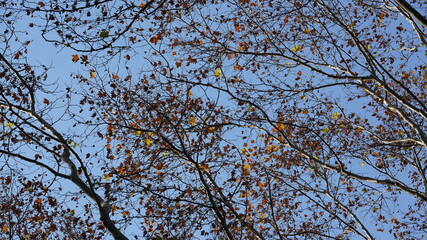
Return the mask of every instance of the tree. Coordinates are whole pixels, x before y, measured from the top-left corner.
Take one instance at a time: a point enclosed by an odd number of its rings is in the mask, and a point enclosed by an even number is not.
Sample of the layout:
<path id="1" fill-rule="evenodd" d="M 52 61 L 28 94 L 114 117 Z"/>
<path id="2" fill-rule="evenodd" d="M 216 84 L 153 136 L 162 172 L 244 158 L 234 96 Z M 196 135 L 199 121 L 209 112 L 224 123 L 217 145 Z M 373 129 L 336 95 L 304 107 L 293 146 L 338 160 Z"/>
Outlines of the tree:
<path id="1" fill-rule="evenodd" d="M 91 1 L 79 2 L 64 0 L 1 4 L 4 11 L 1 19 L 8 28 L 4 33 L 2 50 L 1 121 L 4 131 L 1 137 L 2 171 L 9 174 L 2 179 L 5 192 L 0 210 L 12 216 L 2 222 L 2 234 L 12 239 L 34 237 L 103 238 L 107 230 L 116 239 L 144 238 L 155 239 L 370 239 L 389 237 L 397 239 L 425 239 L 427 187 L 426 171 L 427 123 L 426 4 L 421 1 L 352 1 L 318 0 L 313 1 L 239 0 L 181 2 L 169 1 Z M 62 93 L 49 85 L 48 67 L 30 64 L 26 51 L 32 46 L 18 28 L 21 18 L 36 30 L 21 31 L 39 31 L 45 41 L 74 52 L 69 61 L 80 65 L 80 72 L 73 75 L 76 87 L 67 87 Z M 25 230 L 38 224 L 52 230 L 32 233 Z M 25 221 L 19 220 L 25 211 L 27 216 L 33 214 L 30 204 L 38 214 Z M 12 209 L 7 203 L 12 197 L 20 200 Z M 77 190 L 63 190 L 66 182 L 74 184 Z M 69 233 L 70 222 L 78 224 L 75 233 Z M 63 202 L 71 200 L 77 204 L 76 209 Z M 70 130 L 63 130 L 60 123 L 71 125 Z M 59 220 L 64 228 L 52 224 Z M 64 114 L 54 113 L 59 108 L 64 110 Z"/>

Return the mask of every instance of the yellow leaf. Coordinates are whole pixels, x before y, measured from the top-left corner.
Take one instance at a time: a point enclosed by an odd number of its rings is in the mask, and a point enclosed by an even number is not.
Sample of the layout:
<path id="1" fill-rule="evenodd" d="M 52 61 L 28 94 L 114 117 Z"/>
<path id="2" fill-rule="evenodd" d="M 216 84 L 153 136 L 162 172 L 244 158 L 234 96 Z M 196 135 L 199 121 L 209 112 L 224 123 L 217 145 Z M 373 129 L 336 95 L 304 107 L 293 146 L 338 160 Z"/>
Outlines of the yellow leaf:
<path id="1" fill-rule="evenodd" d="M 338 118 L 339 113 L 337 112 L 336 112 L 332 114 L 332 116 L 334 119 Z"/>
<path id="2" fill-rule="evenodd" d="M 68 141 L 68 144 L 74 148 L 75 148 L 79 145 L 72 140 L 70 138 Z"/>
<path id="3" fill-rule="evenodd" d="M 243 171 L 244 176 L 245 175 L 249 175 L 251 166 L 249 165 L 251 164 L 246 164 L 242 167 L 244 168 Z"/>
<path id="4" fill-rule="evenodd" d="M 293 45 L 295 46 L 291 49 L 293 52 L 297 52 L 301 50 L 301 46 L 297 45 Z"/>
<path id="5" fill-rule="evenodd" d="M 279 130 L 284 130 L 285 128 L 285 124 L 281 123 L 277 123 L 276 125 Z"/>
<path id="6" fill-rule="evenodd" d="M 152 140 L 150 139 L 145 139 L 144 141 L 147 146 L 151 146 L 152 144 Z"/>
<path id="7" fill-rule="evenodd" d="M 362 162 L 360 165 L 363 167 L 365 164 L 365 162 Z"/>
<path id="8" fill-rule="evenodd" d="M 216 69 L 213 75 L 214 75 L 214 76 L 219 78 L 219 76 L 220 78 L 222 73 L 221 69 L 217 69 L 217 71 Z"/>
<path id="9" fill-rule="evenodd" d="M 90 78 L 95 78 L 96 74 L 95 72 L 90 72 Z"/>
<path id="10" fill-rule="evenodd" d="M 134 131 L 134 135 L 138 136 L 141 135 L 142 131 L 138 130 L 136 131 Z"/>
<path id="11" fill-rule="evenodd" d="M 103 179 L 107 181 L 110 179 L 110 175 L 108 174 L 104 174 L 104 178 Z"/>
<path id="12" fill-rule="evenodd" d="M 329 132 L 330 129 L 327 127 L 324 129 L 323 130 L 324 134 L 325 133 Z"/>
<path id="13" fill-rule="evenodd" d="M 307 98 L 304 96 L 300 96 L 300 99 L 305 100 Z"/>
<path id="14" fill-rule="evenodd" d="M 10 122 L 9 121 L 6 125 L 6 126 L 11 128 L 12 126 L 13 128 L 14 124 Z"/>

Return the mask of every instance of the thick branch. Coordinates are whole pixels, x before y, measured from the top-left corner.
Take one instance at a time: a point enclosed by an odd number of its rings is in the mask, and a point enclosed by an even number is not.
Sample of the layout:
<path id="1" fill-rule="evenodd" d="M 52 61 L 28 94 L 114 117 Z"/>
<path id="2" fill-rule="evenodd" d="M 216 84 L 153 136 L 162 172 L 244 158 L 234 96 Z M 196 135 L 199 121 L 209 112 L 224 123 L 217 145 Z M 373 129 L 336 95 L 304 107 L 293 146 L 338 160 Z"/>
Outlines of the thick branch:
<path id="1" fill-rule="evenodd" d="M 395 0 L 396 4 L 403 9 L 415 19 L 425 28 L 427 28 L 427 19 L 423 16 L 406 1 L 404 0 Z"/>

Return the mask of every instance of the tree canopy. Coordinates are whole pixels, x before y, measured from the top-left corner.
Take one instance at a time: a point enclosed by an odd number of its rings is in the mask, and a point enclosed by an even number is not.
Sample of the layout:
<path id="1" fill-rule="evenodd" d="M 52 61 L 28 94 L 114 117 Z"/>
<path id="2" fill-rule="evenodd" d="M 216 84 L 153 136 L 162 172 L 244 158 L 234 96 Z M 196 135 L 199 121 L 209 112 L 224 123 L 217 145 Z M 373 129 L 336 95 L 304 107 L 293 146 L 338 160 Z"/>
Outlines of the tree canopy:
<path id="1" fill-rule="evenodd" d="M 137 0 L 40 0 L 36 1 L 0 1 L 0 20 L 2 28 L 0 53 L 0 217 L 0 238 L 5 239 L 334 239 L 425 239 L 427 234 L 427 4 L 421 0 L 213 0 L 209 1 Z M 58 58 L 67 60 L 66 65 L 50 60 L 39 46 L 55 46 Z"/>

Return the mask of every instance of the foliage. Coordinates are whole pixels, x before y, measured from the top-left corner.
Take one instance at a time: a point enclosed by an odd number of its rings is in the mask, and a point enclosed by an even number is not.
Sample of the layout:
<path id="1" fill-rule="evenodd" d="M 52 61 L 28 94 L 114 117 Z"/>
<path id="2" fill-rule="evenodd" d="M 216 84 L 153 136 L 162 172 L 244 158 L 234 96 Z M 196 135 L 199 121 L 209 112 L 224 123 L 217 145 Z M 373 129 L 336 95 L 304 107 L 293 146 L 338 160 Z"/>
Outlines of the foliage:
<path id="1" fill-rule="evenodd" d="M 371 239 L 379 238 L 420 239 L 426 238 L 427 162 L 427 96 L 425 91 L 427 83 L 427 5 L 422 1 L 254 0 L 182 1 L 152 0 L 147 2 L 102 0 L 98 1 L 46 1 L 1 2 L 1 20 L 6 28 L 2 35 L 0 121 L 2 129 L 0 155 L 4 173 L 0 209 L 9 218 L 0 220 L 1 234 L 10 239 L 54 238 L 73 239 L 103 239 L 108 231 L 114 239 Z M 29 54 L 34 36 L 27 33 L 40 33 L 44 41 L 72 53 L 68 56 L 70 65 L 78 65 L 80 72 L 72 74 L 73 84 L 61 91 L 61 81 L 52 87 L 48 66 L 32 64 L 40 56 Z M 71 184 L 76 189 L 64 189 Z"/>

